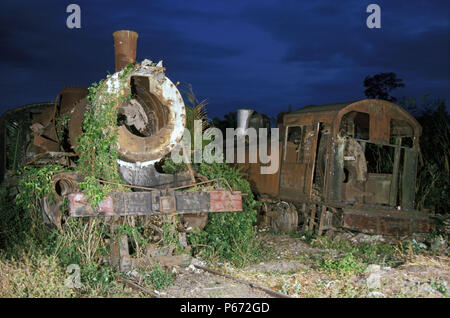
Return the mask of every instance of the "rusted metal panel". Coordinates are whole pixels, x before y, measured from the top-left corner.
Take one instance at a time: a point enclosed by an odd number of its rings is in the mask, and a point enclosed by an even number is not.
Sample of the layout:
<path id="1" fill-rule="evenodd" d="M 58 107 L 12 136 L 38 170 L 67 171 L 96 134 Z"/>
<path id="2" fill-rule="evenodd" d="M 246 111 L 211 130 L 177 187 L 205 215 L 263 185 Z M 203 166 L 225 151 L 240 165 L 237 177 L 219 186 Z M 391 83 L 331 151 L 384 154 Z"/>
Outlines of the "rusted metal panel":
<path id="1" fill-rule="evenodd" d="M 401 204 L 403 209 L 408 210 L 414 209 L 415 192 L 416 176 L 418 154 L 414 149 L 404 148 L 404 161 L 402 177 L 401 188 Z"/>
<path id="2" fill-rule="evenodd" d="M 389 143 L 390 129 L 390 119 L 394 119 L 406 122 L 413 128 L 415 142 L 414 147 L 418 148 L 418 138 L 421 133 L 421 127 L 417 120 L 401 107 L 390 102 L 383 100 L 367 99 L 344 105 L 346 106 L 340 108 L 335 114 L 333 126 L 333 134 L 335 135 L 339 132 L 341 120 L 344 115 L 352 111 L 363 112 L 369 114 L 370 118 L 370 140 L 374 142 Z"/>
<path id="3" fill-rule="evenodd" d="M 195 213 L 203 211 L 210 211 L 210 198 L 208 192 L 204 191 L 187 191 L 183 192 L 176 192 L 176 210 L 180 213 Z"/>
<path id="4" fill-rule="evenodd" d="M 141 192 L 115 192 L 102 201 L 98 207 L 93 209 L 87 201 L 87 197 L 82 193 L 74 193 L 69 195 L 69 215 L 74 217 L 93 216 L 148 215 L 161 215 L 174 213 L 181 214 L 190 214 L 212 212 L 223 212 L 242 211 L 242 196 L 240 192 L 233 192 L 222 190 L 218 191 L 163 191 Z"/>
<path id="5" fill-rule="evenodd" d="M 159 203 L 160 205 L 159 197 L 148 192 L 135 192 L 125 193 L 119 192 L 112 194 L 114 206 L 114 213 L 118 215 L 123 215 L 120 213 L 124 213 L 124 215 L 144 215 L 151 212 L 159 211 Z"/>
<path id="6" fill-rule="evenodd" d="M 368 207 L 364 207 L 363 209 L 357 209 L 343 208 L 343 227 L 354 230 L 358 230 L 373 234 L 396 235 L 406 235 L 412 233 L 427 232 L 433 229 L 433 222 L 426 214 L 415 211 L 404 211 L 384 209 L 372 209 Z"/>
<path id="7" fill-rule="evenodd" d="M 87 88 L 77 87 L 68 87 L 62 89 L 59 94 L 60 102 L 59 116 L 63 116 L 69 113 L 73 110 L 75 104 L 77 103 L 88 95 L 89 91 Z"/>
<path id="8" fill-rule="evenodd" d="M 34 138 L 34 145 L 35 145 L 47 151 L 51 151 L 54 152 L 59 151 L 59 143 L 53 140 L 51 140 L 42 136 L 38 135 L 35 135 Z"/>
<path id="9" fill-rule="evenodd" d="M 33 119 L 32 124 L 39 124 L 44 128 L 50 125 L 56 114 L 56 106 L 54 102 L 51 106 L 49 106 L 42 110 L 43 111 Z M 41 133 L 44 131 L 34 131 L 37 133 Z"/>
<path id="10" fill-rule="evenodd" d="M 389 197 L 391 186 L 392 174 L 379 174 L 369 173 L 365 189 L 369 195 L 365 197 L 365 203 L 370 203 L 374 204 L 376 203 L 381 204 L 385 204 L 385 205 L 389 204 Z"/>
<path id="11" fill-rule="evenodd" d="M 69 201 L 69 215 L 74 217 L 83 216 L 115 216 L 114 210 L 114 206 L 112 197 L 108 197 L 99 204 L 99 206 L 94 209 L 91 207 L 87 201 L 87 196 L 82 193 L 73 193 L 68 195 Z"/>
<path id="12" fill-rule="evenodd" d="M 305 132 L 301 142 L 303 149 L 298 149 L 299 146 L 285 139 L 286 144 L 283 150 L 283 161 L 281 167 L 280 194 L 280 199 L 297 201 L 300 199 L 309 200 L 311 196 L 314 169 L 316 156 L 317 142 L 318 137 L 319 123 L 303 126 Z"/>
<path id="13" fill-rule="evenodd" d="M 343 181 L 345 180 L 344 167 L 344 157 L 345 139 L 339 136 L 337 136 L 332 138 L 332 142 L 330 146 L 329 158 L 327 163 L 328 169 L 327 169 L 329 177 L 325 177 L 325 187 L 324 196 L 328 201 L 333 202 L 342 202 L 342 191 Z"/>
<path id="14" fill-rule="evenodd" d="M 87 103 L 87 98 L 83 98 L 73 106 L 72 114 L 69 120 L 69 138 L 71 147 L 74 151 L 78 145 L 78 139 L 82 134 L 82 123 L 84 119 L 84 115 L 86 111 Z"/>
<path id="15" fill-rule="evenodd" d="M 234 192 L 230 193 L 229 191 L 209 191 L 210 199 L 210 212 L 225 212 L 238 211 L 242 211 L 242 198 L 240 192 Z"/>
<path id="16" fill-rule="evenodd" d="M 390 116 L 391 108 L 387 104 L 378 102 L 376 103 L 370 102 L 368 103 L 367 112 L 370 117 L 370 140 L 380 143 L 389 143 L 390 139 Z M 363 105 L 361 108 L 365 108 Z"/>
<path id="17" fill-rule="evenodd" d="M 262 164 L 260 161 L 259 155 L 258 153 L 257 163 L 249 163 L 249 152 L 247 147 L 245 154 L 245 163 L 238 163 L 237 166 L 241 172 L 248 175 L 248 181 L 249 181 L 253 191 L 266 194 L 275 198 L 279 193 L 280 171 L 282 170 L 278 169 L 275 174 L 261 174 L 261 167 L 270 164 Z M 280 142 L 279 149 L 279 156 L 278 161 L 281 166 L 282 150 L 282 145 Z M 271 154 L 271 147 L 270 142 L 267 146 L 267 153 L 269 157 Z M 235 152 L 235 163 L 237 156 L 237 152 Z"/>
<path id="18" fill-rule="evenodd" d="M 46 108 L 32 121 L 31 130 L 34 135 L 34 145 L 46 151 L 51 151 L 55 152 L 60 150 L 55 124 L 55 118 L 57 111 L 56 102 L 53 105 Z"/>
<path id="19" fill-rule="evenodd" d="M 401 147 L 401 138 L 397 137 L 396 138 L 396 145 L 394 153 L 394 159 L 392 175 L 391 185 L 389 197 L 389 205 L 394 206 L 397 204 L 398 189 L 399 177 L 399 170 L 400 164 L 401 150 L 400 145 Z M 414 170 L 407 171 L 408 174 L 411 174 L 412 171 L 416 172 L 415 168 Z"/>

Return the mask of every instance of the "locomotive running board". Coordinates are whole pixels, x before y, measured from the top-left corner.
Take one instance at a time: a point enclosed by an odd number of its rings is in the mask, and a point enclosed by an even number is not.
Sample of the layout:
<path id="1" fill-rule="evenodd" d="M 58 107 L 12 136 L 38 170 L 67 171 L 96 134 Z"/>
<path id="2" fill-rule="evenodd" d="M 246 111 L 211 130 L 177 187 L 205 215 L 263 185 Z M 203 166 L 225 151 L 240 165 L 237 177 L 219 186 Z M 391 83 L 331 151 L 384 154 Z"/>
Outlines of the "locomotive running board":
<path id="1" fill-rule="evenodd" d="M 75 193 L 69 194 L 69 216 L 76 217 L 115 216 L 140 215 L 151 215 L 186 214 L 216 212 L 231 212 L 242 211 L 242 195 L 240 191 L 228 191 L 224 190 L 210 191 L 166 191 L 139 192 L 113 192 L 94 209 L 89 203 L 86 195 L 82 193 Z"/>

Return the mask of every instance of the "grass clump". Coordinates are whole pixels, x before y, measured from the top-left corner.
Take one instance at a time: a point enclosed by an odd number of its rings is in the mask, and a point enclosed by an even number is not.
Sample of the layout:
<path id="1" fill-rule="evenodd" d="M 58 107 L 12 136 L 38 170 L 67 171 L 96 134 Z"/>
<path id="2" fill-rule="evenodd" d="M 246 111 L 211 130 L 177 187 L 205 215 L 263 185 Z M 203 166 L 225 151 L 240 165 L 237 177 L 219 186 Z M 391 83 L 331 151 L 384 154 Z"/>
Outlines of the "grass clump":
<path id="1" fill-rule="evenodd" d="M 317 235 L 314 231 L 306 230 L 302 230 L 304 231 L 293 231 L 287 234 L 291 237 L 295 238 L 299 238 L 308 243 L 309 243 L 318 236 Z"/>
<path id="2" fill-rule="evenodd" d="M 364 270 L 369 264 L 378 264 L 384 266 L 396 266 L 403 263 L 403 256 L 394 245 L 385 243 L 368 243 L 364 242 L 358 243 L 354 243 L 344 239 L 336 240 L 324 236 L 311 240 L 311 245 L 316 248 L 335 250 L 344 253 L 345 256 L 332 259 L 328 259 L 318 260 L 319 267 L 331 272 L 332 270 L 345 273 L 358 273 Z"/>
<path id="3" fill-rule="evenodd" d="M 171 274 L 167 272 L 158 264 L 154 264 L 151 270 L 148 274 L 147 276 L 153 288 L 157 290 L 161 290 L 164 289 L 169 286 L 173 283 L 173 278 Z"/>
<path id="4" fill-rule="evenodd" d="M 361 260 L 355 257 L 352 253 L 349 253 L 344 256 L 345 257 L 333 259 L 320 259 L 318 262 L 319 268 L 323 269 L 328 272 L 337 272 L 340 274 L 350 274 L 359 273 L 365 270 L 366 266 Z"/>
<path id="5" fill-rule="evenodd" d="M 53 255 L 46 255 L 43 253 L 32 253 L 34 254 L 20 256 L 7 260 L 2 257 L 0 261 L 0 297 L 55 297 L 70 297 L 75 295 L 76 291 L 70 288 L 65 285 L 65 280 L 67 276 L 63 268 L 60 266 L 58 258 Z"/>

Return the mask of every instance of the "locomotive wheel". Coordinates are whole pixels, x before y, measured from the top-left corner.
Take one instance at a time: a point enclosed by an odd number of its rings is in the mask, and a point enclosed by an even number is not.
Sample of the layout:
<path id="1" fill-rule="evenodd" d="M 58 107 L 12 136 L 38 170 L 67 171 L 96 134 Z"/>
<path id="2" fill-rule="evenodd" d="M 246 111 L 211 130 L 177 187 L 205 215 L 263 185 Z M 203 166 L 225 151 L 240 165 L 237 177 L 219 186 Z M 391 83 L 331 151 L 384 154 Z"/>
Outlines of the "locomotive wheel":
<path id="1" fill-rule="evenodd" d="M 277 204 L 278 209 L 278 213 L 272 217 L 271 224 L 272 229 L 276 232 L 281 232 L 288 233 L 297 230 L 298 224 L 298 216 L 297 211 L 294 205 L 283 201 Z"/>

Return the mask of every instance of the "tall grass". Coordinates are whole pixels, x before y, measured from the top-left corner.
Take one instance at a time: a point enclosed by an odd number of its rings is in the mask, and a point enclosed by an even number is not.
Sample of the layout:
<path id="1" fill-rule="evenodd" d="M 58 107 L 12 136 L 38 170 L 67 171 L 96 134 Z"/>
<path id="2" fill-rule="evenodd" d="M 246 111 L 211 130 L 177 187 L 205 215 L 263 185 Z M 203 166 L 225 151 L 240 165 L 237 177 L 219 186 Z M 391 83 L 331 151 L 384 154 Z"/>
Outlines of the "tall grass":
<path id="1" fill-rule="evenodd" d="M 405 108 L 412 112 L 422 126 L 422 135 L 420 139 L 420 154 L 416 187 L 416 209 L 422 209 L 426 208 L 434 210 L 437 213 L 448 213 L 450 210 L 450 199 L 448 194 L 450 193 L 450 117 L 446 109 L 445 101 L 437 99 L 431 99 L 426 95 L 422 99 L 418 100 L 411 99 L 402 103 Z"/>

